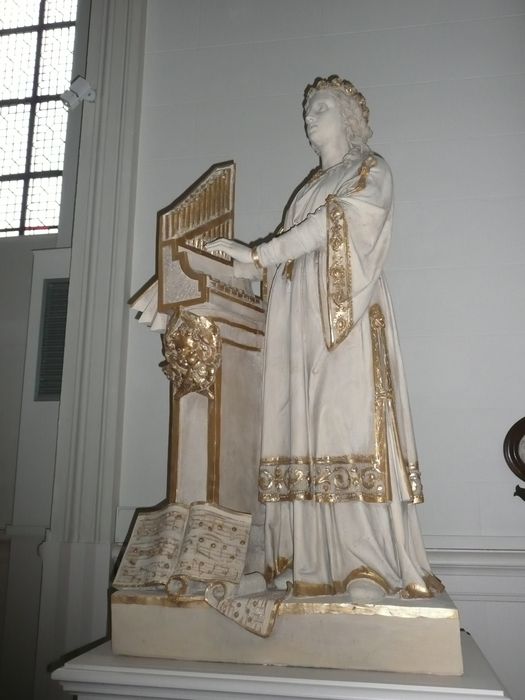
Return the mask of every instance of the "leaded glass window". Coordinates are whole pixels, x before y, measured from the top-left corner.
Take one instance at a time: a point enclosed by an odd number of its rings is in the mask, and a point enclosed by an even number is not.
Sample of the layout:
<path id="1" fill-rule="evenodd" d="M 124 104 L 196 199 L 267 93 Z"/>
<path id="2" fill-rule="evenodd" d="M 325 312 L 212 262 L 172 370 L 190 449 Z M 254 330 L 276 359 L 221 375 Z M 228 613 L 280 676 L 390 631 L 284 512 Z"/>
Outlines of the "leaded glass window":
<path id="1" fill-rule="evenodd" d="M 58 233 L 58 228 L 67 119 L 67 114 L 59 97 L 71 83 L 77 0 L 0 0 L 0 237 L 34 234 Z"/>

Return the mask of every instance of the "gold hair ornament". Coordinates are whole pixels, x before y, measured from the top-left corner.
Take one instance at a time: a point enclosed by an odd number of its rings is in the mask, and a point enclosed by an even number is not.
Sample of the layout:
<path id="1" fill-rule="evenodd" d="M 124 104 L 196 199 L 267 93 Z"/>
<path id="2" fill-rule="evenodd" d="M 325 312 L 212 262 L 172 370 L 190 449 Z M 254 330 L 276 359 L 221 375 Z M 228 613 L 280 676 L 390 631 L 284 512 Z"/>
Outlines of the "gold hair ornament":
<path id="1" fill-rule="evenodd" d="M 305 101 L 308 101 L 313 93 L 323 89 L 328 89 L 337 90 L 356 100 L 360 107 L 364 118 L 368 125 L 369 119 L 369 109 L 364 96 L 351 82 L 336 75 L 332 75 L 327 78 L 316 78 L 312 85 L 307 85 L 305 92 Z"/>

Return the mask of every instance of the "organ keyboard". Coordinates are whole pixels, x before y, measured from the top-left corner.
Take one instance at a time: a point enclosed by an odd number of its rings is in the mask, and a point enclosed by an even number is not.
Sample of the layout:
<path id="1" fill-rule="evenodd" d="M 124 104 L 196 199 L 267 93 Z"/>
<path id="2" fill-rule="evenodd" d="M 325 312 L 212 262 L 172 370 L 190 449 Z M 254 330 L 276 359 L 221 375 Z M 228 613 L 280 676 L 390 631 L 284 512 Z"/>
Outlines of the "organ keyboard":
<path id="1" fill-rule="evenodd" d="M 253 293 L 250 282 L 234 277 L 232 260 L 223 253 L 211 253 L 203 249 L 206 243 L 219 237 L 234 238 L 234 208 L 235 164 L 231 161 L 213 166 L 174 202 L 157 213 L 157 274 L 130 302 L 133 309 L 142 313 L 139 321 L 162 333 L 165 329 L 168 318 L 181 307 L 208 306 L 217 302 L 217 297 L 222 297 L 222 307 L 228 302 L 245 305 L 259 312 L 254 320 L 263 321 L 263 307 L 261 298 Z"/>

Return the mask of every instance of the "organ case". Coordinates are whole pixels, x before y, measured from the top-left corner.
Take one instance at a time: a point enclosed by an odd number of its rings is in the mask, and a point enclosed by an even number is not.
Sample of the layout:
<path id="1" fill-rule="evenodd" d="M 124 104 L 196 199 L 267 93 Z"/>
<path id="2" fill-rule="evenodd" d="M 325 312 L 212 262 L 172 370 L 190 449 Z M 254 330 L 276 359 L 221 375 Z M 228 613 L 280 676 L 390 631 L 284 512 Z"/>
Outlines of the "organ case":
<path id="1" fill-rule="evenodd" d="M 219 237 L 234 238 L 234 220 L 235 163 L 229 162 L 213 166 L 174 202 L 157 213 L 157 274 L 132 298 L 130 305 L 140 314 L 139 321 L 162 335 L 164 351 L 171 337 L 171 348 L 181 352 L 181 365 L 195 365 L 211 352 L 202 344 L 214 327 L 218 332 L 221 364 L 212 372 L 213 382 L 206 393 L 198 384 L 193 391 L 183 393 L 171 382 L 167 499 L 171 502 L 205 500 L 236 510 L 254 513 L 257 505 L 257 472 L 259 456 L 261 406 L 260 397 L 265 310 L 261 297 L 254 293 L 249 282 L 234 277 L 232 260 L 223 254 L 211 254 L 204 249 L 205 243 Z"/>

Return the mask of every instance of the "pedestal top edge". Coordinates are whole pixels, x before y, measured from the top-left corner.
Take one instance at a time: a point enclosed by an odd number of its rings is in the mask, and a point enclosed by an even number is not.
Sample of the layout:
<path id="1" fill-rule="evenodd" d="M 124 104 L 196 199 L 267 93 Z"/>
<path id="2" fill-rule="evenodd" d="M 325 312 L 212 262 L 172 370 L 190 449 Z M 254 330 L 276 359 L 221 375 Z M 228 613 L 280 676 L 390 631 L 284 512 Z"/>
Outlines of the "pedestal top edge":
<path id="1" fill-rule="evenodd" d="M 428 599 L 407 599 L 387 597 L 380 603 L 370 604 L 353 604 L 349 598 L 342 595 L 335 598 L 331 596 L 310 598 L 306 597 L 292 597 L 282 602 L 279 611 L 279 615 L 298 614 L 341 614 L 364 615 L 381 615 L 389 617 L 443 619 L 457 619 L 459 615 L 455 605 L 446 592 Z M 203 599 L 175 602 L 170 600 L 166 593 L 161 591 L 122 589 L 112 593 L 112 605 L 156 605 L 164 607 L 179 607 L 208 606 Z"/>
<path id="2" fill-rule="evenodd" d="M 402 673 L 334 670 L 302 667 L 271 666 L 174 660 L 119 656 L 113 654 L 110 640 L 71 660 L 52 674 L 53 679 L 70 684 L 74 688 L 74 682 L 85 683 L 92 677 L 92 683 L 118 683 L 123 686 L 179 687 L 180 682 L 184 681 L 184 687 L 202 687 L 211 681 L 219 691 L 219 685 L 227 685 L 231 693 L 236 686 L 241 693 L 241 687 L 264 685 L 266 694 L 269 688 L 301 688 L 366 688 L 380 696 L 384 693 L 386 699 L 393 689 L 409 694 L 418 693 L 446 695 L 459 698 L 470 696 L 501 698 L 508 697 L 497 678 L 474 641 L 468 634 L 462 633 L 462 642 L 465 673 L 459 677 Z M 295 691 L 287 697 L 301 697 Z"/>

